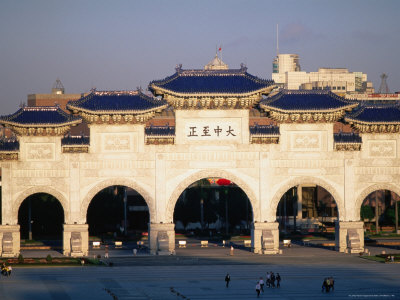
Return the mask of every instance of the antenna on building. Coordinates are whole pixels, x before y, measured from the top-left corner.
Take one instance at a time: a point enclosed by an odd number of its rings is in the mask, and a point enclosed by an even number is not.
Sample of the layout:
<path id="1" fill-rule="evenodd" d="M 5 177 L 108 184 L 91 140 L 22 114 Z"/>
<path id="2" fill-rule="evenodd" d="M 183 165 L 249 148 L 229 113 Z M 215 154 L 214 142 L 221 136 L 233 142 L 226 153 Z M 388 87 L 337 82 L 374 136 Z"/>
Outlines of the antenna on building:
<path id="1" fill-rule="evenodd" d="M 387 84 L 386 80 L 388 77 L 388 75 L 384 73 L 381 76 L 380 74 L 381 81 L 381 85 L 380 85 L 378 93 L 387 94 L 389 94 L 390 93 L 389 88 Z"/>
<path id="2" fill-rule="evenodd" d="M 279 34 L 278 23 L 276 27 L 277 33 L 276 31 L 277 35 L 277 50 L 276 48 L 277 52 L 277 57 L 279 54 Z"/>
<path id="3" fill-rule="evenodd" d="M 52 90 L 52 94 L 64 94 L 65 92 L 65 91 L 64 87 L 59 78 L 57 78 L 55 83 L 53 85 Z"/>

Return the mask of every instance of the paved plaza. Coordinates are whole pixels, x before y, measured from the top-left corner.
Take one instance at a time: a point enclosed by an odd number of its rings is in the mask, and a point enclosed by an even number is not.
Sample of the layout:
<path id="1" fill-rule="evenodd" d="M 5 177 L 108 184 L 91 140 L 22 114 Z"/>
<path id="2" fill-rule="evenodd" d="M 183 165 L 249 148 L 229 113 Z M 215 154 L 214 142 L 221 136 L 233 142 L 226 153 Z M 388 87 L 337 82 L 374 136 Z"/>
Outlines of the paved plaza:
<path id="1" fill-rule="evenodd" d="M 135 257 L 127 250 L 118 250 L 110 251 L 110 260 L 114 263 L 114 267 L 14 267 L 14 273 L 10 278 L 2 277 L 0 281 L 0 299 L 5 300 L 46 300 L 91 299 L 102 300 L 155 299 L 153 300 L 179 299 L 256 299 L 255 286 L 259 277 L 270 271 L 279 272 L 282 277 L 281 289 L 266 289 L 259 299 L 400 299 L 400 264 L 386 264 L 369 261 L 356 256 L 319 248 L 296 246 L 290 249 L 285 249 L 283 254 L 270 256 L 257 255 L 247 251 L 236 249 L 233 256 L 229 256 L 229 250 L 221 247 L 177 249 L 177 256 L 152 256 L 142 253 Z M 321 293 L 322 279 L 327 276 L 333 276 L 335 280 L 335 292 L 327 294 Z M 226 289 L 224 279 L 227 272 L 231 275 L 231 285 Z M 381 249 L 372 249 L 372 251 L 381 251 Z"/>

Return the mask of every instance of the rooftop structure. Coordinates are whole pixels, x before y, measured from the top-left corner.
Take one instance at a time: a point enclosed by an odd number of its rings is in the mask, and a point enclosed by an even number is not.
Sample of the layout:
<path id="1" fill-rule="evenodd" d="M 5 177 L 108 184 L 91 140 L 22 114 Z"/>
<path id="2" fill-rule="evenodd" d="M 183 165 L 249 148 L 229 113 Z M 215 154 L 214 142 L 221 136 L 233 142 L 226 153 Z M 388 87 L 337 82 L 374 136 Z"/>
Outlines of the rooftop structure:
<path id="1" fill-rule="evenodd" d="M 65 89 L 63 85 L 58 78 L 53 85 L 50 94 L 29 94 L 27 97 L 27 105 L 31 107 L 44 106 L 53 106 L 57 105 L 65 111 L 67 111 L 66 106 L 67 103 L 72 100 L 76 100 L 80 98 L 85 95 L 84 93 L 76 94 L 66 94 Z"/>
<path id="2" fill-rule="evenodd" d="M 223 69 L 187 70 L 183 70 L 181 65 L 176 68 L 176 73 L 162 80 L 154 81 L 149 84 L 149 89 L 156 95 L 162 95 L 167 102 L 176 109 L 187 108 L 197 109 L 202 108 L 218 108 L 223 106 L 226 108 L 248 108 L 253 106 L 259 102 L 264 94 L 268 94 L 273 88 L 273 81 L 261 79 L 248 73 L 246 67 L 242 64 L 240 69 Z"/>
<path id="3" fill-rule="evenodd" d="M 67 108 L 75 114 L 79 114 L 89 123 L 138 123 L 145 122 L 152 118 L 156 112 L 160 112 L 167 107 L 166 101 L 162 100 L 143 94 L 141 90 L 135 91 L 94 91 L 88 95 L 76 101 L 71 101 L 67 104 Z"/>

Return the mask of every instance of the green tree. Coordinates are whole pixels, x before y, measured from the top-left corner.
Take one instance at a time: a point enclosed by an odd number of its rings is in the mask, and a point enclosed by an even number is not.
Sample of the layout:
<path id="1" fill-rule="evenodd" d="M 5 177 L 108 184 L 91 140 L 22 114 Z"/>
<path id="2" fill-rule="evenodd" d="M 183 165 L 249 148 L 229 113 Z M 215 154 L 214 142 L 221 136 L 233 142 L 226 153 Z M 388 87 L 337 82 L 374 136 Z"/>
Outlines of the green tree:
<path id="1" fill-rule="evenodd" d="M 361 207 L 361 219 L 364 220 L 370 220 L 374 218 L 374 212 L 371 206 L 367 205 L 365 205 Z"/>

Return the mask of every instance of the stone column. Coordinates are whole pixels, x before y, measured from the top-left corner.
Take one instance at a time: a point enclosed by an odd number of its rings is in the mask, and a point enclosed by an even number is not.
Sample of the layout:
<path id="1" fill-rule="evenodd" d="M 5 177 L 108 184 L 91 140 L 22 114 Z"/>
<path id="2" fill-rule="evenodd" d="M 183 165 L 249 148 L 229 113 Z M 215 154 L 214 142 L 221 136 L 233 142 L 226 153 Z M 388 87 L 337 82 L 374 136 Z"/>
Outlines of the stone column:
<path id="1" fill-rule="evenodd" d="M 267 222 L 261 223 L 257 222 L 252 224 L 251 239 L 252 237 L 252 249 L 254 253 L 263 254 L 279 254 L 279 222 Z"/>
<path id="2" fill-rule="evenodd" d="M 335 249 L 340 252 L 351 253 L 357 253 L 364 252 L 364 222 L 360 221 L 335 221 Z"/>
<path id="3" fill-rule="evenodd" d="M 20 253 L 20 226 L 18 225 L 0 225 L 0 256 L 3 257 L 17 257 Z"/>
<path id="4" fill-rule="evenodd" d="M 175 254 L 175 229 L 174 231 L 175 223 L 169 223 L 166 224 L 162 223 L 150 223 L 148 233 L 149 231 L 148 241 L 151 254 L 156 255 L 170 255 Z"/>
<path id="5" fill-rule="evenodd" d="M 64 224 L 63 243 L 63 255 L 68 256 L 76 257 L 87 256 L 89 249 L 89 243 L 88 224 Z"/>

